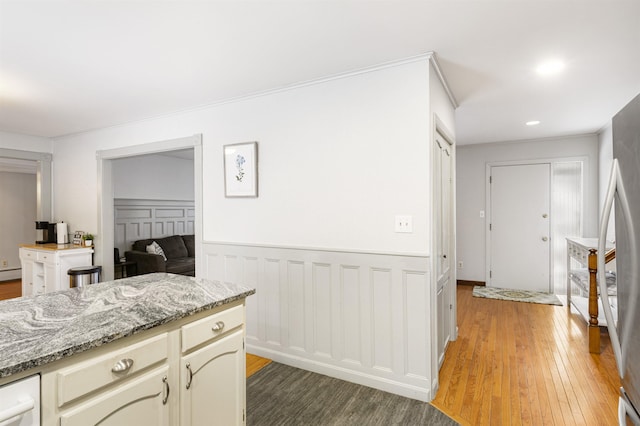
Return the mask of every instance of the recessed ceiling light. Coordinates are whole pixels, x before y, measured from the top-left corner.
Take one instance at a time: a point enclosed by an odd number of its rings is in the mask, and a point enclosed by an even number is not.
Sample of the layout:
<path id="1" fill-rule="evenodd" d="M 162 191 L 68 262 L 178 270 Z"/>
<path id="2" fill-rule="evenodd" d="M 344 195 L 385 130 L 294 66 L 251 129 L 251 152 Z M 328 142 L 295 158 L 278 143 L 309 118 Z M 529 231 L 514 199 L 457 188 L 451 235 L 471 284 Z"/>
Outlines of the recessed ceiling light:
<path id="1" fill-rule="evenodd" d="M 531 120 L 533 121 L 529 121 L 525 123 L 528 126 L 532 126 L 539 125 L 540 123 L 540 121 L 536 120 Z"/>
<path id="2" fill-rule="evenodd" d="M 536 72 L 540 75 L 550 75 L 558 73 L 564 69 L 564 62 L 557 60 L 553 60 L 542 63 L 536 68 Z"/>

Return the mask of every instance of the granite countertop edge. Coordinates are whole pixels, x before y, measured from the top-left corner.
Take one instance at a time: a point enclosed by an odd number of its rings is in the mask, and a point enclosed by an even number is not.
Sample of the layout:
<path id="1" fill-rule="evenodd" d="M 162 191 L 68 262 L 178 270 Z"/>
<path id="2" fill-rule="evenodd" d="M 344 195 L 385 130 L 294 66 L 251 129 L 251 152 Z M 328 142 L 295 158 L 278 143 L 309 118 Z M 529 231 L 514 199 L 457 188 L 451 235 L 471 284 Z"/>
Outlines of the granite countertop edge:
<path id="1" fill-rule="evenodd" d="M 48 353 L 28 359 L 23 359 L 11 365 L 4 365 L 0 358 L 0 379 L 31 369 L 45 365 L 86 351 L 154 328 L 175 321 L 221 306 L 243 299 L 255 293 L 255 289 L 242 286 L 224 284 L 226 290 L 233 288 L 237 290 L 234 294 L 215 300 L 210 300 L 204 303 L 173 311 L 168 314 L 150 321 L 134 325 L 127 329 L 122 329 L 110 334 L 104 334 L 99 337 L 67 346 L 62 346 Z M 154 274 L 163 275 L 165 279 L 173 274 Z M 2 305 L 0 305 L 0 320 L 3 313 Z M 187 277 L 181 277 L 180 279 L 187 278 L 195 281 L 195 278 Z M 53 295 L 76 289 L 60 292 L 50 293 Z M 198 278 L 199 282 L 206 281 Z M 167 282 L 174 278 L 168 278 Z M 93 287 L 107 283 L 101 283 Z M 121 281 L 125 284 L 126 279 Z M 40 298 L 48 295 L 41 295 Z M 132 280 L 138 277 L 133 277 Z"/>

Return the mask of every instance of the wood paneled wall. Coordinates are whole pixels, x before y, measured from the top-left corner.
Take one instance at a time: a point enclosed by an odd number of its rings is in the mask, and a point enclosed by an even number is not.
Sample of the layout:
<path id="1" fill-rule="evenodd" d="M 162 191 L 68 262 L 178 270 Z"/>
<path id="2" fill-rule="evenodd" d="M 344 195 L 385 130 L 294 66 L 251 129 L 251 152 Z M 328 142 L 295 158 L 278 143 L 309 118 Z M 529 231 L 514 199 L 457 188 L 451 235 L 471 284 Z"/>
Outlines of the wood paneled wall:
<path id="1" fill-rule="evenodd" d="M 194 203 L 189 201 L 150 200 L 114 199 L 115 224 L 114 245 L 119 250 L 122 257 L 125 251 L 130 250 L 133 242 L 137 240 L 149 238 L 158 238 L 173 235 L 195 234 L 195 214 Z"/>
<path id="2" fill-rule="evenodd" d="M 247 299 L 247 351 L 276 361 L 424 401 L 430 400 L 437 372 L 432 371 L 433 350 L 432 345 L 432 296 L 430 288 L 429 259 L 424 257 L 225 244 L 203 243 L 203 270 L 207 278 L 250 285 L 256 288 L 256 294 Z"/>

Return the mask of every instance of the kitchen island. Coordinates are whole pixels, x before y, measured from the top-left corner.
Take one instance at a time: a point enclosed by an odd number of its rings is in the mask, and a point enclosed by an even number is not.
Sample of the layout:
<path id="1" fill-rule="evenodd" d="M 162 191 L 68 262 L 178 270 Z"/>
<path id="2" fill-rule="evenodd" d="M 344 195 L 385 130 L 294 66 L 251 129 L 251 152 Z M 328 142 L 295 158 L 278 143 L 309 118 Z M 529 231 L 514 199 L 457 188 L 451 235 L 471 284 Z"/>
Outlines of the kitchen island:
<path id="1" fill-rule="evenodd" d="M 186 425 L 199 422 L 204 418 L 219 418 L 221 424 L 243 424 L 245 403 L 244 340 L 245 298 L 256 291 L 252 288 L 171 274 L 156 273 L 56 292 L 0 302 L 0 386 L 28 376 L 41 375 L 41 417 L 43 425 L 106 424 L 157 424 Z"/>

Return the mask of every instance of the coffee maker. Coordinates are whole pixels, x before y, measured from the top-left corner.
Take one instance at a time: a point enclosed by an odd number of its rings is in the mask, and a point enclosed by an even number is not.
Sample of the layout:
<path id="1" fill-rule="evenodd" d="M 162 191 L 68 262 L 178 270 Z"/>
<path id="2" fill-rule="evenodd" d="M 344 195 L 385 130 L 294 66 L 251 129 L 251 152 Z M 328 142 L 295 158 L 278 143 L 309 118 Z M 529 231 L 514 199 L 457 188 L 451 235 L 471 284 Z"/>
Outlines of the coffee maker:
<path id="1" fill-rule="evenodd" d="M 36 241 L 36 244 L 56 243 L 57 239 L 56 230 L 56 223 L 50 223 L 46 221 L 36 221 L 36 230 L 42 230 L 42 240 Z"/>

